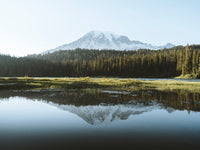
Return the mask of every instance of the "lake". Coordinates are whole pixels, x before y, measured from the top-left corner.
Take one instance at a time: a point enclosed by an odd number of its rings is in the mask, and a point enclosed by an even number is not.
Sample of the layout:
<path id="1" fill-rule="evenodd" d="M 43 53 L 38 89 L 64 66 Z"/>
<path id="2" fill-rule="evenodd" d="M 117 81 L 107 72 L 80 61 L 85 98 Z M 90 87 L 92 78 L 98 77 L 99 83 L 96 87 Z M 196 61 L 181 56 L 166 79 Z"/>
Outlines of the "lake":
<path id="1" fill-rule="evenodd" d="M 82 90 L 62 90 L 57 89 L 53 90 L 0 90 L 0 150 L 29 149 L 27 150 L 36 149 L 96 149 L 193 149 L 199 149 L 200 143 L 200 97 L 199 93 L 194 93 L 178 91 L 170 92 L 152 90 L 136 91 L 133 93 L 122 91 L 113 91 L 97 89 L 95 90 L 88 89 Z"/>

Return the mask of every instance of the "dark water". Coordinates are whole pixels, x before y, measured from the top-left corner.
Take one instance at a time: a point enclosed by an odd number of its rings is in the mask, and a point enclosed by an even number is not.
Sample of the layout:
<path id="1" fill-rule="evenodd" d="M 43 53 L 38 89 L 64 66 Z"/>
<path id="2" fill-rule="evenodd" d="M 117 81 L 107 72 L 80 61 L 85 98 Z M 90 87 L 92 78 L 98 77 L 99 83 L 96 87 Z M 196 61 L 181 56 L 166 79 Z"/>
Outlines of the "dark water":
<path id="1" fill-rule="evenodd" d="M 184 91 L 169 92 L 147 91 L 137 91 L 133 93 L 102 90 L 91 90 L 69 90 L 67 91 L 57 90 L 9 91 L 0 91 L 0 150 L 6 150 L 25 149 L 29 150 L 34 149 L 50 149 L 54 150 L 67 149 L 193 149 L 200 149 L 200 95 L 197 93 L 188 93 Z"/>

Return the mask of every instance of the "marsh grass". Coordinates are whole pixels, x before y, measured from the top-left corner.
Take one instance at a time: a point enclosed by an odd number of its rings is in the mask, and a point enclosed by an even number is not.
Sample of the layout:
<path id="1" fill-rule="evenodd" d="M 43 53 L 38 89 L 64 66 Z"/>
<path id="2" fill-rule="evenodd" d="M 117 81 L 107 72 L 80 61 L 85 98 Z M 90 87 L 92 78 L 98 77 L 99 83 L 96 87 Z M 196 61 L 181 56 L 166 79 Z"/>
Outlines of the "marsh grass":
<path id="1" fill-rule="evenodd" d="M 149 88 L 154 88 L 158 90 L 169 90 L 167 91 L 181 90 L 195 92 L 200 92 L 200 82 L 183 81 L 166 80 L 156 80 L 154 81 L 142 81 L 142 86 L 149 86 Z"/>
<path id="2" fill-rule="evenodd" d="M 60 79 L 58 78 L 54 79 L 42 78 L 41 78 L 19 77 L 21 78 L 0 78 L 0 89 L 19 89 L 40 88 L 53 88 L 74 89 L 84 89 L 91 88 L 89 89 L 100 88 L 106 89 L 121 90 L 127 91 L 146 90 L 150 90 L 154 89 L 162 91 L 169 91 L 178 90 L 196 92 L 200 92 L 200 82 L 181 81 L 167 80 L 144 81 L 140 80 L 130 79 L 117 79 L 103 78 L 93 79 L 89 77 L 79 78 L 64 78 Z"/>
<path id="3" fill-rule="evenodd" d="M 196 74 L 187 74 L 185 75 L 181 75 L 177 77 L 174 78 L 178 79 L 198 79 L 198 76 L 200 75 Z"/>

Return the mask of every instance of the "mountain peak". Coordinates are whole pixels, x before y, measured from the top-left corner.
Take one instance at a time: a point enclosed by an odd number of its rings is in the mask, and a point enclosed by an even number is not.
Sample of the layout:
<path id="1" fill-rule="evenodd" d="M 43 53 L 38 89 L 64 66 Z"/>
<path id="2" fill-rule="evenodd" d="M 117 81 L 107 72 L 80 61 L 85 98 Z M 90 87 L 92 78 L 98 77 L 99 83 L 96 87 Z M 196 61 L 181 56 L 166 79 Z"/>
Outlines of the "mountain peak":
<path id="1" fill-rule="evenodd" d="M 119 35 L 109 31 L 104 31 L 94 30 L 89 32 L 84 36 L 92 36 L 94 38 L 105 38 L 111 41 L 114 39 L 116 39 L 120 37 L 122 35 Z"/>
<path id="2" fill-rule="evenodd" d="M 114 33 L 109 31 L 103 31 L 97 30 L 93 30 L 87 33 L 88 34 L 92 34 L 97 36 L 102 35 L 113 35 L 119 37 L 120 35 Z"/>
<path id="3" fill-rule="evenodd" d="M 60 50 L 72 50 L 77 48 L 88 49 L 98 49 L 100 50 L 105 49 L 124 50 L 131 50 L 146 49 L 150 49 L 155 50 L 165 48 L 171 48 L 175 46 L 170 43 L 169 43 L 163 46 L 152 46 L 151 44 L 143 43 L 139 41 L 134 41 L 136 40 L 131 41 L 127 36 L 115 34 L 115 33 L 107 31 L 103 31 L 93 30 L 84 35 L 84 36 L 73 42 L 68 44 L 63 45 L 51 50 L 49 50 L 43 53 L 45 53 L 52 52 Z"/>

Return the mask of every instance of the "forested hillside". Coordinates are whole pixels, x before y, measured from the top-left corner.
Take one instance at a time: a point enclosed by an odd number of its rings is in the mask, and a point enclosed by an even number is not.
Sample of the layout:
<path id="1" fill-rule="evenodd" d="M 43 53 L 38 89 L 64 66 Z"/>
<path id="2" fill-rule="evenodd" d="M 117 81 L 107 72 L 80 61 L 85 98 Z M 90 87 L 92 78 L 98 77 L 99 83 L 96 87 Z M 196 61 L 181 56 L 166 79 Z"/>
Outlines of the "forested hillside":
<path id="1" fill-rule="evenodd" d="M 91 50 L 81 49 L 61 51 L 56 52 L 42 55 L 32 55 L 25 57 L 21 58 L 17 58 L 8 56 L 0 55 L 0 76 L 36 76 L 61 77 L 70 76 L 74 77 L 87 76 L 97 76 L 120 77 L 175 77 L 181 75 L 192 74 L 199 78 L 200 76 L 200 45 L 193 45 L 184 47 L 182 46 L 175 47 L 171 49 L 157 50 L 159 51 L 151 50 L 125 51 L 105 50 Z"/>

